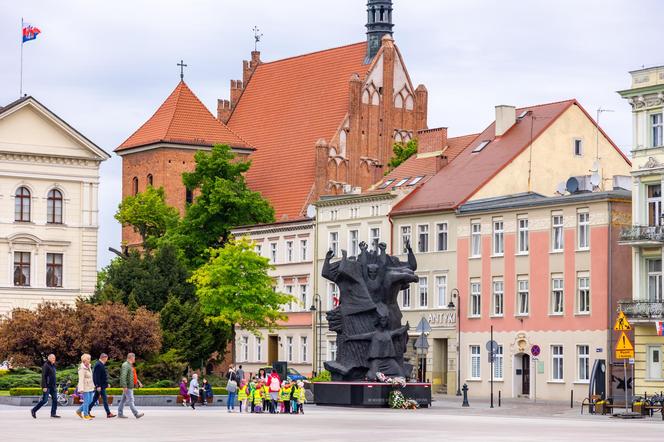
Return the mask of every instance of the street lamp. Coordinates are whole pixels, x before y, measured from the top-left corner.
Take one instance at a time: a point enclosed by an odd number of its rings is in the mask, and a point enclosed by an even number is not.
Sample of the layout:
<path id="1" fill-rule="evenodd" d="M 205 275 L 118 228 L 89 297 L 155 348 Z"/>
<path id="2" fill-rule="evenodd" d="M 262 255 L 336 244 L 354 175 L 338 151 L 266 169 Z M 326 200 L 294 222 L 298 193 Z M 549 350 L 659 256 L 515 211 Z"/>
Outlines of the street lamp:
<path id="1" fill-rule="evenodd" d="M 456 317 L 457 329 L 458 333 L 457 340 L 457 387 L 456 396 L 461 396 L 460 381 L 461 381 L 460 366 L 461 331 L 460 314 L 460 293 L 458 289 L 454 288 L 451 292 L 451 298 L 448 304 L 448 308 L 452 309 L 455 308 L 455 304 L 453 299 L 456 299 Z"/>
<path id="2" fill-rule="evenodd" d="M 320 295 L 316 293 L 313 296 L 313 303 L 309 309 L 312 313 L 317 311 L 317 321 L 314 315 L 314 331 L 315 333 L 314 338 L 316 341 L 316 347 L 317 353 L 315 356 L 315 373 L 317 376 L 320 372 L 321 366 L 322 353 L 321 349 L 322 343 L 322 330 L 321 326 L 322 318 L 322 301 Z"/>

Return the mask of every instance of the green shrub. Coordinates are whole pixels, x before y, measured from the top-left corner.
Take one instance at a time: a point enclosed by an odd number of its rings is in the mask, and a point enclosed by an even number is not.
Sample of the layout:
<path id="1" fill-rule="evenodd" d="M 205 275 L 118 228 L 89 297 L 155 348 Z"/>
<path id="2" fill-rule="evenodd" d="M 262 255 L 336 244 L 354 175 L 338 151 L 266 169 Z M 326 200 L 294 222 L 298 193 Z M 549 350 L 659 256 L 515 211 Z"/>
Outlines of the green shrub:
<path id="1" fill-rule="evenodd" d="M 133 390 L 136 396 L 163 395 L 179 395 L 179 388 L 141 388 Z M 39 396 L 43 393 L 41 388 L 11 388 L 9 392 L 10 396 Z M 122 392 L 122 388 L 110 388 L 106 390 L 108 395 L 117 396 L 121 396 Z M 223 388 L 213 387 L 213 393 L 216 395 L 226 395 L 227 391 Z"/>
<path id="2" fill-rule="evenodd" d="M 146 388 L 164 388 L 175 387 L 175 383 L 174 381 L 166 380 L 162 380 L 146 385 Z"/>
<path id="3" fill-rule="evenodd" d="M 331 374 L 328 370 L 323 370 L 315 377 L 311 379 L 311 382 L 327 382 L 331 381 Z"/>

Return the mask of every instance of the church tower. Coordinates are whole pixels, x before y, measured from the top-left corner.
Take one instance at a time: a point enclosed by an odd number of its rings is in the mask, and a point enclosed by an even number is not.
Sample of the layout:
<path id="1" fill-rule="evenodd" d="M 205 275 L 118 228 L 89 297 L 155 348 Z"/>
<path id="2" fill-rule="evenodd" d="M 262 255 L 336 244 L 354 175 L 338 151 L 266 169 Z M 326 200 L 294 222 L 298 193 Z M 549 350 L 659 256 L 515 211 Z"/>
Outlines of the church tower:
<path id="1" fill-rule="evenodd" d="M 368 0 L 367 5 L 367 11 L 368 15 L 366 27 L 367 29 L 367 54 L 365 60 L 365 64 L 369 64 L 381 46 L 382 37 L 387 34 L 391 36 L 393 34 L 392 11 L 392 0 Z"/>

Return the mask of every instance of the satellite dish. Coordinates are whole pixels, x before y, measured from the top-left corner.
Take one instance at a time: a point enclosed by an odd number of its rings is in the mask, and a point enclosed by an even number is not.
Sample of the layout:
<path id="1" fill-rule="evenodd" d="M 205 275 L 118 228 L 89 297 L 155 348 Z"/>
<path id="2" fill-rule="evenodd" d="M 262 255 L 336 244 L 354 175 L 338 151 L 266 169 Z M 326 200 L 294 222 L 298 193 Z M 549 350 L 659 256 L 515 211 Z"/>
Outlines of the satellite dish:
<path id="1" fill-rule="evenodd" d="M 566 190 L 566 184 L 565 182 L 561 182 L 557 185 L 556 190 L 556 192 L 561 195 L 565 195 L 564 194 Z"/>
<path id="2" fill-rule="evenodd" d="M 579 182 L 576 177 L 571 177 L 567 180 L 566 185 L 566 189 L 569 193 L 573 194 L 577 192 L 579 188 Z"/>
<path id="3" fill-rule="evenodd" d="M 306 216 L 309 218 L 314 218 L 316 215 L 316 207 L 313 205 L 311 204 L 307 206 L 306 212 Z"/>
<path id="4" fill-rule="evenodd" d="M 600 176 L 597 172 L 593 172 L 593 173 L 590 178 L 590 183 L 591 183 L 593 187 L 595 187 L 599 186 L 601 179 L 600 181 Z"/>

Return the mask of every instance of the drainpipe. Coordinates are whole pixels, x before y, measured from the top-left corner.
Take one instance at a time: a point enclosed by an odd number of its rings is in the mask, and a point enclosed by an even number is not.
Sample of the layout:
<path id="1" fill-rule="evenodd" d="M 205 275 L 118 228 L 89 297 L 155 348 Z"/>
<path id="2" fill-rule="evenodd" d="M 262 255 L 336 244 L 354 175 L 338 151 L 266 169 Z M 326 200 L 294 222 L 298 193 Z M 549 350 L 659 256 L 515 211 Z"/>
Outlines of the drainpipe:
<path id="1" fill-rule="evenodd" d="M 607 332 L 607 337 L 608 345 L 606 350 L 607 354 L 607 369 L 608 373 L 605 377 L 605 390 L 607 393 L 607 397 L 614 392 L 610 391 L 611 384 L 611 376 L 608 376 L 612 370 L 612 350 L 613 346 L 612 319 L 612 306 L 613 302 L 612 279 L 612 264 L 613 244 L 612 240 L 613 230 L 612 226 L 613 220 L 612 203 L 610 200 L 608 203 L 609 216 L 608 237 L 608 270 L 607 274 L 608 282 L 607 287 L 608 287 Z M 627 389 L 627 379 L 625 379 L 625 389 Z M 632 381 L 634 384 L 634 379 Z"/>
<path id="2" fill-rule="evenodd" d="M 314 249 L 312 257 L 313 261 L 313 288 L 312 305 L 315 305 L 316 296 L 321 297 L 318 293 L 318 217 L 319 207 L 315 206 L 316 209 L 313 222 L 314 230 Z M 322 325 L 316 323 L 315 317 L 312 321 L 312 338 L 314 350 L 314 360 L 312 366 L 312 371 L 316 371 L 317 376 L 319 374 L 317 368 L 320 364 L 318 357 L 320 352 L 318 348 L 320 344 L 317 339 L 316 326 L 320 327 Z"/>
<path id="3" fill-rule="evenodd" d="M 392 219 L 390 214 L 388 212 L 388 221 L 390 225 L 390 245 L 388 254 L 391 255 L 393 254 L 393 243 L 394 245 L 393 229 L 394 227 Z"/>

